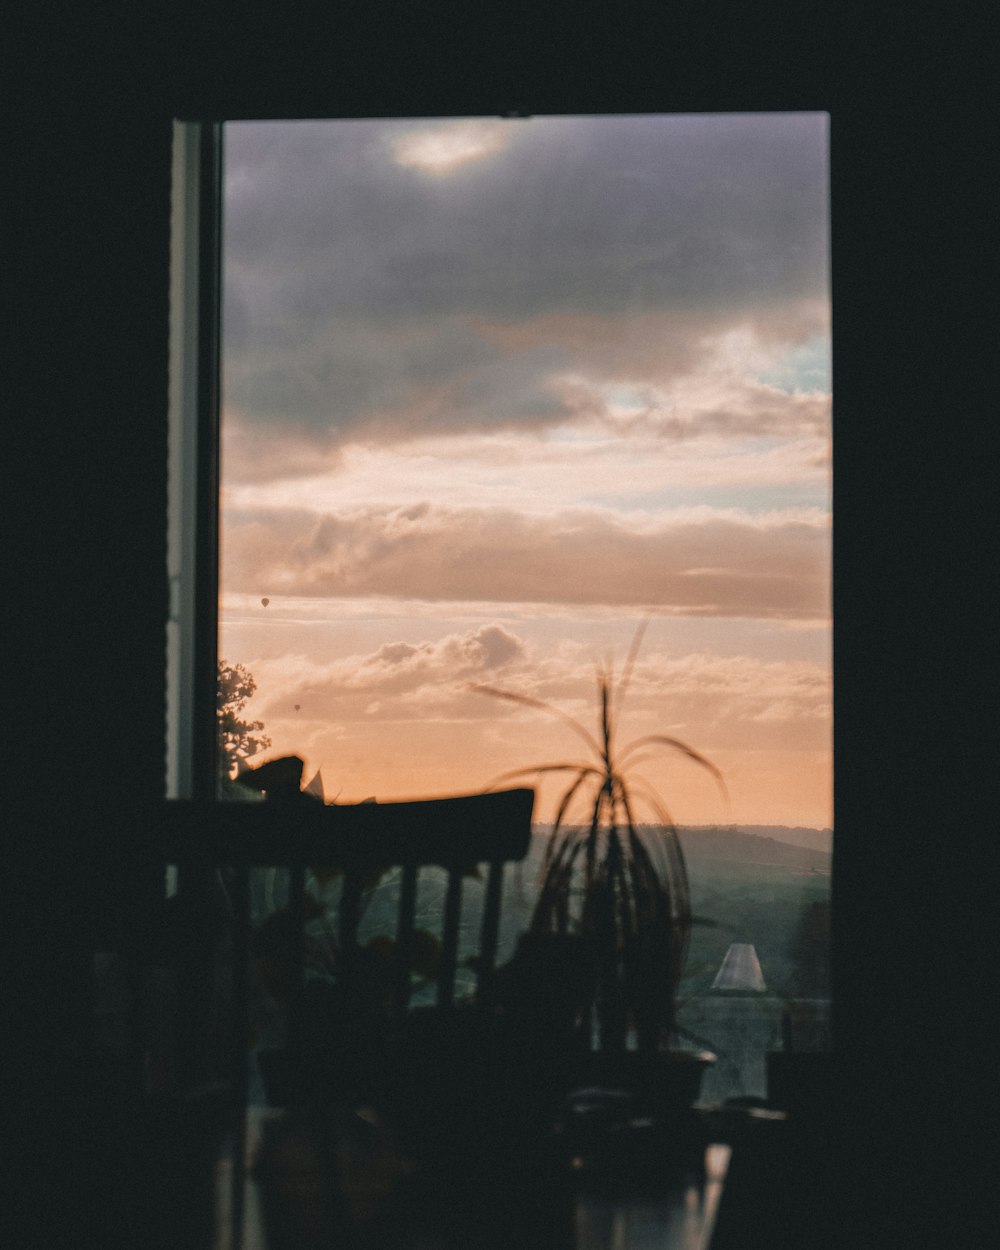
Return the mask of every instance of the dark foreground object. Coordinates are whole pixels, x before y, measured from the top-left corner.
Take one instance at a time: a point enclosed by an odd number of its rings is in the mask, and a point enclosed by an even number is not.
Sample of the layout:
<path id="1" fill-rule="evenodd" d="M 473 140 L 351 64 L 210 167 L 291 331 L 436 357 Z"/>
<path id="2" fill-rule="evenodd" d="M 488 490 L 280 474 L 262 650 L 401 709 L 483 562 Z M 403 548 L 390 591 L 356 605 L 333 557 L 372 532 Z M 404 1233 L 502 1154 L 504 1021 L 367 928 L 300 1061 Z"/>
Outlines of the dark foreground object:
<path id="1" fill-rule="evenodd" d="M 838 1136 L 831 1118 L 822 1114 L 748 1122 L 735 1139 L 710 1250 L 840 1250 L 844 1243 L 838 1233 L 839 1212 L 834 1201 L 835 1192 L 841 1204 L 851 1202 L 851 1194 L 843 1191 L 837 1153 Z"/>
<path id="2" fill-rule="evenodd" d="M 498 1016 L 471 1008 L 416 1013 L 388 1043 L 380 1079 L 350 1088 L 316 1085 L 267 1130 L 254 1172 L 261 1198 L 269 1250 L 303 1250 L 336 1245 L 402 1250 L 424 1245 L 439 1250 L 495 1250 L 534 1246 L 563 1250 L 572 1248 L 572 1180 L 562 1143 L 553 1129 L 544 1089 L 547 1072 Z"/>

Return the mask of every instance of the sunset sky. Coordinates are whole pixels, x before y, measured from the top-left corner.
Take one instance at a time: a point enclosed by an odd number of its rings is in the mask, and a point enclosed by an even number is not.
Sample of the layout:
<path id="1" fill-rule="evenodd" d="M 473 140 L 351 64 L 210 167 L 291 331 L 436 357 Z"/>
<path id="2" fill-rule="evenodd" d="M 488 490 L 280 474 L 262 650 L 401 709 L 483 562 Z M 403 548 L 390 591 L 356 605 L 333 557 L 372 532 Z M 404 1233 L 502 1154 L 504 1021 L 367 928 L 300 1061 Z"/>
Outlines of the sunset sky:
<path id="1" fill-rule="evenodd" d="M 582 743 L 554 718 L 486 698 L 469 687 L 485 682 L 551 702 L 596 730 L 595 662 L 621 667 L 639 622 L 650 620 L 625 704 L 621 739 L 667 732 L 711 757 L 727 777 L 732 806 L 691 762 L 667 754 L 642 766 L 678 822 L 832 826 L 830 578 L 830 329 L 825 115 L 767 115 L 237 123 L 225 125 L 222 584 L 220 655 L 251 670 L 259 688 L 246 713 L 264 721 L 276 754 L 296 751 L 341 802 L 479 790 L 518 765 L 580 758 Z M 545 782 L 537 815 L 546 817 L 555 789 Z"/>

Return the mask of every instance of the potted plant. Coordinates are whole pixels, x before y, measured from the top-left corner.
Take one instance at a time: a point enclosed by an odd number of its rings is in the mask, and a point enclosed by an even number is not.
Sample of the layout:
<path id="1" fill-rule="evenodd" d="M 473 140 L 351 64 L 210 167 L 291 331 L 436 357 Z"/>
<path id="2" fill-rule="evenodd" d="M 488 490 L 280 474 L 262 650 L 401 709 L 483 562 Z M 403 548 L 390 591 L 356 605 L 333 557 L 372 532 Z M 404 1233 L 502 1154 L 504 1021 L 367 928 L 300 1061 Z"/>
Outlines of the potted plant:
<path id="1" fill-rule="evenodd" d="M 670 1050 L 677 1033 L 677 1000 L 692 922 L 686 866 L 676 827 L 661 796 L 631 770 L 659 751 L 678 753 L 712 775 L 728 805 L 725 782 L 717 766 L 685 742 L 666 734 L 647 735 L 621 744 L 618 735 L 622 707 L 645 630 L 645 623 L 636 632 L 619 680 L 608 667 L 598 667 L 599 728 L 596 736 L 558 707 L 516 692 L 477 684 L 481 693 L 550 714 L 571 728 L 589 749 L 589 758 L 545 763 L 507 773 L 502 780 L 549 773 L 565 779 L 544 856 L 540 884 L 524 945 L 536 969 L 542 961 L 538 950 L 549 943 L 561 963 L 574 946 L 571 1029 L 577 1051 L 572 1070 L 574 1083 L 628 1088 L 642 1100 L 655 1102 L 676 1097 L 689 1104 L 696 1098 L 702 1070 L 710 1055 Z M 643 810 L 651 815 L 653 823 L 639 823 Z"/>

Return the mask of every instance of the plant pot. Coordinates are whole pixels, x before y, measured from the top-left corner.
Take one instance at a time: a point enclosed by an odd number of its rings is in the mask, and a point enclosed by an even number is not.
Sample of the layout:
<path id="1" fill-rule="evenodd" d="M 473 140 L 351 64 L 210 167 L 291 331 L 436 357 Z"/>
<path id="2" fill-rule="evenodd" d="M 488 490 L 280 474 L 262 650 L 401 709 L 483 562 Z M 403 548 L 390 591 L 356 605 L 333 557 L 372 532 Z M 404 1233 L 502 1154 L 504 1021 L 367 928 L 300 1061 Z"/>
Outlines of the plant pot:
<path id="1" fill-rule="evenodd" d="M 585 1191 L 616 1193 L 641 1191 L 647 1184 L 658 1186 L 697 1172 L 703 1167 L 704 1147 L 702 1123 L 694 1108 L 704 1072 L 716 1058 L 708 1052 L 664 1052 L 650 1055 L 627 1051 L 615 1054 L 591 1053 L 576 1065 L 574 1086 L 566 1100 L 566 1143 L 581 1186 Z"/>
<path id="2" fill-rule="evenodd" d="M 698 1098 L 704 1073 L 715 1061 L 715 1056 L 709 1051 L 665 1051 L 649 1054 L 633 1051 L 617 1052 L 592 1052 L 579 1059 L 573 1078 L 575 1089 L 588 1087 L 625 1091 L 631 1095 L 636 1114 L 660 1117 L 691 1108 Z"/>

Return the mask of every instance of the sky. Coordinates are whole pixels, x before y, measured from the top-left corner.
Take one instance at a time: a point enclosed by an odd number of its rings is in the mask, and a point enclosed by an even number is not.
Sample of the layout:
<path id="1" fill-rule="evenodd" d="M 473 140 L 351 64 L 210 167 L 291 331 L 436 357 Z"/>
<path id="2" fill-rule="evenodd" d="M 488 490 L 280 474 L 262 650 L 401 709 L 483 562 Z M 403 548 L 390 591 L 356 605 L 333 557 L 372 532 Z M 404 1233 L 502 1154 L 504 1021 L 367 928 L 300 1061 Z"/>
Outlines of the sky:
<path id="1" fill-rule="evenodd" d="M 647 624 L 619 717 L 619 744 L 647 734 L 672 735 L 709 757 L 726 777 L 727 800 L 708 772 L 667 747 L 641 762 L 641 774 L 678 822 L 832 826 L 830 554 L 830 331 L 826 117 L 820 113 L 227 123 L 225 133 L 220 655 L 251 670 L 258 690 L 245 712 L 264 721 L 274 755 L 295 752 L 322 775 L 327 799 L 400 798 L 478 791 L 515 769 L 581 760 L 587 746 L 561 719 L 478 692 L 486 684 L 549 703 L 596 731 L 598 665 L 620 677 L 636 630 Z M 558 777 L 540 780 L 536 816 L 546 820 L 558 791 Z"/>

